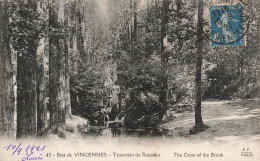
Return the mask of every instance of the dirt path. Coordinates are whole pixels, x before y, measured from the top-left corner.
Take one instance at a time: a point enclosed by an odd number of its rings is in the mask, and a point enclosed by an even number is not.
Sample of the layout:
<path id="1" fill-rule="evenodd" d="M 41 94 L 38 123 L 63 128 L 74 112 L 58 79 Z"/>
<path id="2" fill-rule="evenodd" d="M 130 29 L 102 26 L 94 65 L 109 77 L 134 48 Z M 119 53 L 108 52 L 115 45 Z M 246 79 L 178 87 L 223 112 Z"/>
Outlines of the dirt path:
<path id="1" fill-rule="evenodd" d="M 211 101 L 203 102 L 202 113 L 204 125 L 206 125 L 210 127 L 204 131 L 194 135 L 189 135 L 189 130 L 194 124 L 194 111 L 186 111 L 182 113 L 173 113 L 174 118 L 172 121 L 162 124 L 161 126 L 170 130 L 170 134 L 177 137 L 183 137 L 188 138 L 194 140 L 198 139 L 217 140 L 223 140 L 232 138 L 234 136 L 239 136 L 245 138 L 256 138 L 260 139 L 260 137 L 256 137 L 260 134 L 260 108 L 259 101 L 251 100 L 240 100 L 236 101 Z"/>

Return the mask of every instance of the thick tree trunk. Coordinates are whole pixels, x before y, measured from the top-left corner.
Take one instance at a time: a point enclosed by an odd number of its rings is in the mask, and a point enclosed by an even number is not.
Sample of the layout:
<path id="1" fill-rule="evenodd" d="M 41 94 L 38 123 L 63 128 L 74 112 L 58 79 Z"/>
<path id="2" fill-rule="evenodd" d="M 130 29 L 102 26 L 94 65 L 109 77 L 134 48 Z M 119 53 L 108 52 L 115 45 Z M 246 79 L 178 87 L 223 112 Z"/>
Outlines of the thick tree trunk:
<path id="1" fill-rule="evenodd" d="M 45 38 L 43 38 L 40 40 L 40 44 L 39 48 L 41 48 L 44 50 L 38 49 L 37 54 L 37 95 L 37 135 L 40 136 L 46 136 L 47 118 L 47 113 L 46 94 L 46 84 L 44 66 L 45 62 L 44 61 L 44 54 L 45 42 Z"/>
<path id="2" fill-rule="evenodd" d="M 17 138 L 24 137 L 36 136 L 36 118 L 37 102 L 36 81 L 36 50 L 34 50 L 32 46 L 28 46 L 29 49 L 30 47 L 30 53 L 28 53 L 18 52 L 17 61 Z M 36 10 L 36 6 L 34 1 L 28 1 L 28 5 L 30 9 Z M 29 45 L 33 45 L 35 44 L 31 44 Z"/>
<path id="3" fill-rule="evenodd" d="M 196 129 L 200 129 L 203 128 L 204 125 L 202 120 L 201 109 L 201 76 L 202 58 L 203 39 L 203 0 L 199 0 L 198 3 L 198 18 L 197 37 L 197 49 L 196 62 L 196 66 L 195 85 L 195 127 Z"/>
<path id="4" fill-rule="evenodd" d="M 45 76 L 45 70 L 44 65 L 46 64 L 45 59 L 47 45 L 48 39 L 46 35 L 44 36 L 46 37 L 41 38 L 37 51 L 37 56 L 36 60 L 37 66 L 37 71 L 36 75 L 37 79 L 37 136 L 42 137 L 46 137 L 47 119 L 47 113 L 46 94 L 46 90 L 47 82 Z M 46 20 L 47 16 L 47 8 L 43 8 L 44 5 L 40 4 L 45 2 L 44 1 L 44 0 L 40 1 L 38 1 L 38 6 L 37 10 L 41 17 L 42 18 Z"/>
<path id="5" fill-rule="evenodd" d="M 24 136 L 35 136 L 36 134 L 36 106 L 37 108 L 36 99 L 36 80 L 35 65 L 29 62 L 29 60 L 22 55 L 23 54 L 18 52 L 17 65 L 17 136 L 18 138 Z"/>
<path id="6" fill-rule="evenodd" d="M 64 1 L 59 1 L 53 0 L 50 2 L 49 17 L 49 24 L 52 29 L 51 34 L 49 40 L 49 71 L 50 101 L 50 126 L 53 131 L 56 132 L 65 128 L 65 116 L 66 112 L 65 107 L 65 80 L 65 51 L 66 53 L 65 46 L 66 38 L 63 27 L 64 23 Z"/>
<path id="7" fill-rule="evenodd" d="M 46 84 L 44 66 L 45 62 L 44 61 L 44 54 L 45 56 L 44 49 L 46 46 L 45 42 L 45 38 L 43 38 L 40 40 L 40 44 L 39 48 L 41 48 L 44 50 L 38 49 L 37 54 L 37 135 L 40 136 L 46 136 L 47 118 L 47 113 L 46 94 Z"/>
<path id="8" fill-rule="evenodd" d="M 78 60 L 76 63 L 78 68 L 78 70 L 76 71 L 81 72 L 79 68 L 80 68 L 79 63 L 80 65 L 80 59 L 84 53 L 83 50 L 84 50 L 83 39 L 83 35 L 82 35 L 84 32 L 82 28 L 82 14 L 80 9 L 80 5 L 81 5 L 79 0 L 76 0 L 76 9 L 77 13 L 76 15 L 77 19 L 76 24 L 76 42 L 77 54 L 79 55 L 75 56 L 79 59 Z M 89 60 L 88 58 L 87 62 L 87 64 Z"/>
<path id="9" fill-rule="evenodd" d="M 167 104 L 168 96 L 168 56 L 166 50 L 165 52 L 165 48 L 167 44 L 164 44 L 167 34 L 168 22 L 169 3 L 169 0 L 163 0 L 162 3 L 162 7 L 161 24 L 161 45 L 161 68 L 162 74 L 161 85 L 161 89 L 160 100 L 162 104 L 164 110 L 162 111 L 166 111 L 167 110 L 168 102 Z"/>
<path id="10" fill-rule="evenodd" d="M 72 113 L 71 112 L 71 105 L 70 90 L 70 84 L 69 79 L 70 81 L 69 71 L 67 65 L 68 67 L 67 63 L 68 65 L 68 61 L 67 57 L 68 57 L 67 55 L 65 62 L 66 60 L 66 70 L 65 77 L 66 81 L 65 79 L 66 83 L 65 81 L 66 84 L 65 89 L 66 87 L 65 91 L 66 103 L 65 103 L 66 105 L 65 110 L 66 108 L 66 113 L 67 117 L 71 118 Z"/>
<path id="11" fill-rule="evenodd" d="M 71 107 L 70 90 L 70 82 L 69 84 L 70 80 L 69 67 L 69 54 L 68 50 L 69 46 L 69 40 L 68 36 L 66 36 L 65 45 L 65 106 L 66 116 L 70 118 L 71 118 Z M 67 34 L 69 32 L 68 25 L 69 7 L 66 7 L 65 11 L 64 15 L 65 13 L 65 30 Z"/>
<path id="12" fill-rule="evenodd" d="M 14 103 L 13 82 L 13 76 L 11 58 L 10 42 L 10 38 L 8 30 L 8 15 L 7 17 L 8 1 L 6 0 L 2 0 L 4 1 L 0 1 L 0 136 L 4 136 L 11 137 L 14 135 Z"/>

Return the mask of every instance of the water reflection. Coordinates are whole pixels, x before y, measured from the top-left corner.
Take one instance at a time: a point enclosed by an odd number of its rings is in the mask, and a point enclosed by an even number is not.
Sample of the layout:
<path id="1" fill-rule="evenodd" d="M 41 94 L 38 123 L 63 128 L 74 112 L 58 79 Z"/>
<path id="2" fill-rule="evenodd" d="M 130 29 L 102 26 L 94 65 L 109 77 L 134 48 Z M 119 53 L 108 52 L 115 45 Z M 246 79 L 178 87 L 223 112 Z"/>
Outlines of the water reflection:
<path id="1" fill-rule="evenodd" d="M 101 134 L 102 136 L 110 138 L 114 137 L 132 137 L 130 136 L 134 137 L 151 136 L 163 136 L 162 132 L 160 130 L 156 129 L 149 128 L 143 129 L 134 129 L 118 128 L 103 128 Z"/>
<path id="2" fill-rule="evenodd" d="M 115 137 L 120 136 L 121 132 L 121 129 L 117 128 L 111 128 L 111 130 L 113 137 Z"/>
<path id="3" fill-rule="evenodd" d="M 79 127 L 79 130 L 82 136 L 87 138 L 91 138 L 93 140 L 109 143 L 115 142 L 125 142 L 130 139 L 130 140 L 135 139 L 141 138 L 141 140 L 145 139 L 146 138 L 152 138 L 156 137 L 164 140 L 165 137 L 163 132 L 160 130 L 156 128 L 147 128 L 131 129 L 127 128 L 123 125 L 120 123 L 116 122 L 112 122 L 112 123 L 105 124 L 102 126 L 92 126 L 88 125 Z"/>

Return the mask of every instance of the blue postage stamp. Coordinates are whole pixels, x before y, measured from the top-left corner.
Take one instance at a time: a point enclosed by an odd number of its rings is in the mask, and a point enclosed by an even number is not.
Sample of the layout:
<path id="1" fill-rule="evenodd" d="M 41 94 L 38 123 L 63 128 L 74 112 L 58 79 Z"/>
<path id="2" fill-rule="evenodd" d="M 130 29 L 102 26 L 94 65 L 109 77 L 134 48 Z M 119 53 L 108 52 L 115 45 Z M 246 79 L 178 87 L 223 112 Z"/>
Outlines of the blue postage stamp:
<path id="1" fill-rule="evenodd" d="M 242 4 L 237 4 L 233 5 L 225 5 L 211 6 L 210 9 L 210 13 L 211 35 L 211 46 L 244 46 L 246 45 L 246 41 L 245 34 L 246 33 L 244 9 Z"/>

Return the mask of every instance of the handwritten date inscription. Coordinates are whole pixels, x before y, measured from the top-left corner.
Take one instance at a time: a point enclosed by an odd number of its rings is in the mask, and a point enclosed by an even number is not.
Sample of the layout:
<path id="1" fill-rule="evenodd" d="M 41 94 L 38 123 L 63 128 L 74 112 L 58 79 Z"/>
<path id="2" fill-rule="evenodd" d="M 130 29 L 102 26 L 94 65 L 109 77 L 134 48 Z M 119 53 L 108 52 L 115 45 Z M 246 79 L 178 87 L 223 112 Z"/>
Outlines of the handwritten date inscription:
<path id="1" fill-rule="evenodd" d="M 24 147 L 23 148 L 22 143 L 19 143 L 19 145 L 11 144 L 7 145 L 9 146 L 4 147 L 2 147 L 13 154 L 11 155 L 21 155 L 19 154 L 24 153 L 25 155 L 25 157 L 23 157 L 22 161 L 31 160 L 40 160 L 44 159 L 40 156 L 43 155 L 39 152 L 42 151 L 46 148 L 46 145 L 42 146 L 28 145 Z"/>

